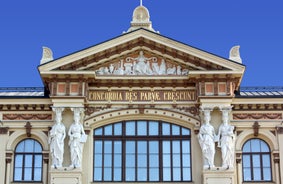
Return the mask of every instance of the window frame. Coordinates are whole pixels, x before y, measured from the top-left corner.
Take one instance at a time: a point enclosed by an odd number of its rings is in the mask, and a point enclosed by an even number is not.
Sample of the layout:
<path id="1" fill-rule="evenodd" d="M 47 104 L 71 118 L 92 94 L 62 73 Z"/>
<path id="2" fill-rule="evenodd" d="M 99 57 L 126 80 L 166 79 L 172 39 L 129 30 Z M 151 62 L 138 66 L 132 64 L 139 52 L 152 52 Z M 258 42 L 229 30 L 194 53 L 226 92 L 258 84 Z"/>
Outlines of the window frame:
<path id="1" fill-rule="evenodd" d="M 40 142 L 35 139 L 29 138 L 28 138 L 20 141 L 15 148 L 14 157 L 13 176 L 13 182 L 17 183 L 21 182 L 28 183 L 30 182 L 35 183 L 42 183 L 43 181 L 43 152 L 42 154 L 43 149 L 42 144 L 41 146 Z M 24 143 L 25 145 L 25 141 L 31 141 L 29 140 L 33 141 L 33 151 L 24 151 L 26 150 L 21 151 L 17 151 L 18 147 L 21 143 Z M 25 179 L 25 173 L 27 169 L 27 168 L 31 169 L 31 180 L 29 180 Z M 40 168 L 41 172 L 40 173 L 40 180 L 35 180 L 35 170 L 36 168 Z M 31 167 L 27 167 L 26 164 L 26 159 L 24 159 L 28 156 L 31 156 L 32 158 L 31 163 Z M 21 178 L 19 181 L 16 177 L 16 170 L 17 168 L 21 169 L 21 174 L 22 172 Z M 20 167 L 17 167 L 16 164 L 17 164 L 16 161 L 18 156 L 21 156 L 22 160 L 22 163 Z M 36 156 L 40 156 L 41 157 L 40 164 L 41 162 L 40 167 L 36 167 L 36 161 L 35 163 Z M 37 149 L 40 148 L 40 151 L 35 151 L 35 149 Z M 39 147 L 36 148 L 37 144 Z"/>
<path id="2" fill-rule="evenodd" d="M 148 120 L 130 120 L 128 121 L 123 121 L 117 122 L 99 127 L 93 130 L 93 178 L 93 182 L 193 182 L 192 175 L 192 168 L 191 137 L 191 129 L 186 127 L 171 123 L 162 121 Z M 135 162 L 134 169 L 135 173 L 134 176 L 134 180 L 126 180 L 126 142 L 134 142 L 135 146 L 134 158 Z M 146 180 L 138 180 L 138 169 L 141 168 L 137 165 L 139 153 L 137 150 L 138 144 L 141 142 L 146 142 L 147 149 L 146 154 L 146 158 L 147 162 L 146 167 Z M 112 145 L 112 153 L 111 180 L 105 180 L 104 175 L 104 169 L 105 169 L 103 161 L 105 156 L 104 149 L 104 141 L 111 141 Z M 171 179 L 165 181 L 163 175 L 163 171 L 164 167 L 162 158 L 164 154 L 162 148 L 165 141 L 170 142 L 170 148 L 171 152 L 170 154 L 171 164 L 169 169 L 171 173 Z M 114 171 L 114 165 L 115 160 L 113 159 L 114 155 L 114 141 L 120 141 L 122 146 L 121 147 L 122 150 L 121 155 L 121 173 L 120 180 L 115 180 Z M 180 169 L 180 180 L 175 180 L 173 172 L 174 172 L 173 159 L 173 141 L 177 141 L 180 146 L 179 151 L 180 162 L 180 166 L 175 168 Z M 158 167 L 151 167 L 149 163 L 150 155 L 149 147 L 152 142 L 158 142 Z M 150 129 L 149 125 L 151 122 L 158 123 L 158 131 L 157 135 L 150 135 Z M 140 122 L 146 122 L 146 135 L 138 135 L 138 127 Z M 131 122 L 135 123 L 134 124 L 134 133 L 131 135 L 127 135 L 126 124 Z M 149 170 L 153 168 L 158 168 L 158 175 L 157 180 L 152 180 Z M 162 135 L 162 126 L 167 123 L 170 127 L 170 131 L 169 135 Z M 101 155 L 95 154 L 99 152 L 95 151 L 96 147 L 95 144 L 100 140 L 102 145 L 101 150 L 102 150 Z M 102 163 L 101 167 L 96 167 L 95 162 L 95 156 L 101 156 Z M 115 135 L 115 125 L 119 125 L 117 124 L 121 124 L 121 135 Z M 100 178 L 96 179 L 95 176 L 95 168 L 100 168 Z M 182 144 L 189 144 L 189 148 L 188 153 L 183 153 L 185 149 L 182 148 Z M 105 130 L 108 126 L 112 126 L 112 133 L 110 136 L 109 134 L 105 135 L 105 132 L 109 133 L 109 128 L 106 132 Z M 189 166 L 183 164 L 183 159 L 189 158 Z M 179 135 L 174 135 L 173 127 L 179 129 Z M 189 170 L 190 174 L 189 172 L 187 175 L 183 174 L 183 169 Z M 101 133 L 101 135 L 96 135 L 95 133 L 96 131 Z"/>
<path id="3" fill-rule="evenodd" d="M 247 183 L 250 182 L 272 182 L 272 168 L 271 155 L 271 151 L 269 146 L 264 140 L 257 138 L 253 138 L 248 140 L 243 144 L 242 151 L 242 164 L 243 182 Z M 252 143 L 253 140 L 258 140 L 260 144 L 260 151 L 250 151 L 252 150 L 252 146 L 254 146 Z M 254 172 L 255 168 L 260 169 L 260 175 L 261 179 L 259 180 L 255 180 Z M 264 179 L 264 168 L 265 168 L 269 169 L 270 175 L 270 180 Z M 245 174 L 244 169 L 246 168 L 250 168 L 250 172 L 249 172 L 251 179 L 252 180 L 248 180 L 245 178 Z M 269 167 L 264 167 L 263 164 L 264 156 L 268 156 L 269 158 Z M 260 162 L 258 167 L 254 166 L 254 162 L 253 164 L 254 158 L 255 156 L 259 156 L 259 160 Z M 264 144 L 266 145 L 269 151 L 262 151 L 261 149 L 261 145 Z M 250 146 L 251 150 L 246 152 L 244 150 L 244 146 L 245 148 L 246 144 L 250 144 Z M 247 160 L 248 164 L 251 167 L 245 167 L 245 156 L 247 156 L 249 160 Z"/>

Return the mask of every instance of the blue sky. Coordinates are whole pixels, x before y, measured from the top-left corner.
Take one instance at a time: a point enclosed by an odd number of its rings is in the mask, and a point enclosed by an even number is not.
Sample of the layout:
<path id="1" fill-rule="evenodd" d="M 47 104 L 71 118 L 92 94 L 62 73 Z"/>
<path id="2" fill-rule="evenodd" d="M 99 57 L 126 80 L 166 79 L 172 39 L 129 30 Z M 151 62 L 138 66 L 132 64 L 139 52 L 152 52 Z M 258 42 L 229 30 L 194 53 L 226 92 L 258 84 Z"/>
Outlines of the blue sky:
<path id="1" fill-rule="evenodd" d="M 58 58 L 118 36 L 129 28 L 134 8 L 139 5 L 139 0 L 87 0 L 81 1 L 51 0 L 47 1 L 31 0 L 24 1 L 16 0 L 2 0 L 0 4 L 0 87 L 38 87 L 42 86 L 41 78 L 37 70 L 42 54 L 42 46 L 49 47 L 53 50 L 54 58 Z M 283 4 L 282 0 L 266 1 L 242 0 L 234 1 L 220 0 L 216 1 L 206 0 L 193 1 L 187 0 L 143 0 L 143 4 L 149 9 L 154 29 L 159 31 L 163 35 L 228 59 L 230 48 L 235 45 L 241 45 L 240 51 L 243 63 L 247 67 L 241 86 L 283 86 Z"/>

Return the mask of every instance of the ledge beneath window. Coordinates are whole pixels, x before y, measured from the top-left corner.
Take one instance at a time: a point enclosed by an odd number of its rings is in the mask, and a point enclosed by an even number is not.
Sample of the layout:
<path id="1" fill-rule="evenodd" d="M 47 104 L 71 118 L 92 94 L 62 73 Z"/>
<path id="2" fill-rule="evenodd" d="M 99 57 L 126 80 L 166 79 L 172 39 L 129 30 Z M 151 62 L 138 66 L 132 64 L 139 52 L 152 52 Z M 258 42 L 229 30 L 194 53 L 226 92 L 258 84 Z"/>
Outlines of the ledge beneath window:
<path id="1" fill-rule="evenodd" d="M 261 181 L 263 182 L 244 182 L 241 184 L 276 184 L 276 182 L 267 182 Z"/>
<path id="2" fill-rule="evenodd" d="M 41 182 L 12 182 L 9 184 L 44 184 Z"/>

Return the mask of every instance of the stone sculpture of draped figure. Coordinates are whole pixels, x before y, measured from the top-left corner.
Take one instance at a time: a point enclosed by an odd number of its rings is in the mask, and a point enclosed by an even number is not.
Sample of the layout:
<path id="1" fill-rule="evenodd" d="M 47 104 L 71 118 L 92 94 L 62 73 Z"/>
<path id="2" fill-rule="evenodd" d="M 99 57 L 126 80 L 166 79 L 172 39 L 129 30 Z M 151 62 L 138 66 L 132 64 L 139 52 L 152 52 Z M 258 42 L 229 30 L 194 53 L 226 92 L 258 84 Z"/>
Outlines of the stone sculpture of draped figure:
<path id="1" fill-rule="evenodd" d="M 62 113 L 64 109 L 65 108 L 53 108 L 53 111 L 55 111 L 56 118 L 55 123 L 49 133 L 48 141 L 50 145 L 50 152 L 52 160 L 52 168 L 55 168 L 62 167 L 64 151 L 64 141 L 66 134 L 65 127 L 63 123 L 62 122 Z"/>
<path id="2" fill-rule="evenodd" d="M 83 147 L 83 143 L 86 142 L 82 139 L 85 137 L 85 132 L 81 122 L 80 123 L 81 118 L 80 113 L 81 115 L 82 108 L 72 108 L 72 109 L 74 112 L 74 121 L 70 127 L 70 128 L 68 132 L 69 138 L 69 143 L 71 158 L 71 163 L 70 167 L 79 168 L 81 167 L 82 159 Z"/>

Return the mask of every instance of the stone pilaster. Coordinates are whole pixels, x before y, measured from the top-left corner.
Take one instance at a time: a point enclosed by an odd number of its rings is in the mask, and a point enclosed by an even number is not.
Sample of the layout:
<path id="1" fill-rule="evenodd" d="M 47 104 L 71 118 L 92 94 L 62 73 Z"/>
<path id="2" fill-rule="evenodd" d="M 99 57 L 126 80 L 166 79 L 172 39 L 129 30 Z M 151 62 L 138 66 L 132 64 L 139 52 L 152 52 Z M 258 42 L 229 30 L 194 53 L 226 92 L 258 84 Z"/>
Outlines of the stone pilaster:
<path id="1" fill-rule="evenodd" d="M 280 164 L 278 165 L 283 166 L 283 125 L 281 125 L 276 127 L 277 129 L 277 134 L 279 149 L 279 157 L 278 159 L 280 160 L 278 160 Z M 280 172 L 279 170 L 280 176 L 280 180 L 281 182 L 279 183 L 283 182 L 283 167 L 280 167 Z"/>

